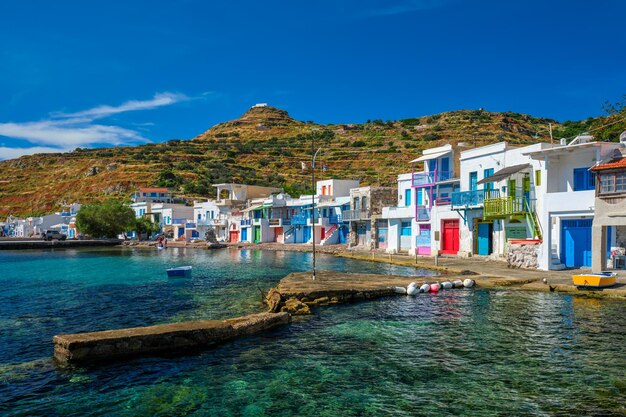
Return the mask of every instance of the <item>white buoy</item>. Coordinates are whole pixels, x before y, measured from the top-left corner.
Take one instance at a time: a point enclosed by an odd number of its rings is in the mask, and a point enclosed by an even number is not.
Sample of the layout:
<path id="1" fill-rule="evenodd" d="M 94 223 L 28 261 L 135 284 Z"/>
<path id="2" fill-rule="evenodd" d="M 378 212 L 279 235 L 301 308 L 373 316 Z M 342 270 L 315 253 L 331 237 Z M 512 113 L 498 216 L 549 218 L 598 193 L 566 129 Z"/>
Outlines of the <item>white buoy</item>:
<path id="1" fill-rule="evenodd" d="M 425 293 L 430 291 L 430 285 L 426 283 L 425 283 L 419 288 L 420 292 L 424 292 Z"/>
<path id="2" fill-rule="evenodd" d="M 406 294 L 408 290 L 403 287 L 393 287 L 394 292 L 398 294 Z"/>
<path id="3" fill-rule="evenodd" d="M 463 281 L 461 280 L 454 280 L 453 283 L 454 287 L 457 288 L 463 287 Z"/>
<path id="4" fill-rule="evenodd" d="M 453 286 L 452 282 L 446 281 L 442 283 L 441 286 L 444 289 L 449 289 L 453 288 Z"/>
<path id="5" fill-rule="evenodd" d="M 417 287 L 417 283 L 413 282 L 411 282 L 408 286 L 407 288 L 414 287 L 416 288 Z"/>
<path id="6" fill-rule="evenodd" d="M 416 295 L 420 292 L 419 291 L 417 287 L 409 286 L 407 290 L 406 291 L 407 295 Z"/>
<path id="7" fill-rule="evenodd" d="M 463 281 L 463 286 L 466 288 L 470 288 L 474 286 L 474 280 L 468 278 Z"/>
<path id="8" fill-rule="evenodd" d="M 430 292 L 432 292 L 434 293 L 439 291 L 441 287 L 441 285 L 438 281 L 437 283 L 431 284 L 430 287 Z"/>

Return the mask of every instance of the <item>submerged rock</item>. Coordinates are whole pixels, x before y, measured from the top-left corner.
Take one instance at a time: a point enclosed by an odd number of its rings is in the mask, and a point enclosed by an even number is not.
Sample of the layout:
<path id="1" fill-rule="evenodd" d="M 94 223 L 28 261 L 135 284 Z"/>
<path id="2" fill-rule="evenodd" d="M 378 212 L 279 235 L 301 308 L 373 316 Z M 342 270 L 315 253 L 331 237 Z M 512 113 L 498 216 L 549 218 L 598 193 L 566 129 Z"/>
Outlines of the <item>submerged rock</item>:
<path id="1" fill-rule="evenodd" d="M 292 315 L 307 315 L 311 313 L 309 306 L 296 298 L 292 297 L 285 302 L 281 309 L 281 312 L 286 312 Z"/>

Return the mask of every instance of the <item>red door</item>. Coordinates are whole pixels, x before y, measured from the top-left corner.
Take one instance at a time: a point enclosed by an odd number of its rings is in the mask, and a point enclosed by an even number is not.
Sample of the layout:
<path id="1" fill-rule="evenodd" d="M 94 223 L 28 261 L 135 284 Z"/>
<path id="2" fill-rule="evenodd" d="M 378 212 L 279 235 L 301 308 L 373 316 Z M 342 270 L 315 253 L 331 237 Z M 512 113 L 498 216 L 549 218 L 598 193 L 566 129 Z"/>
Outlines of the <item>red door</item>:
<path id="1" fill-rule="evenodd" d="M 237 231 L 230 231 L 230 242 L 238 242 L 239 240 L 239 232 Z"/>
<path id="2" fill-rule="evenodd" d="M 325 239 L 326 231 L 324 227 L 321 227 L 321 238 L 322 240 Z"/>
<path id="3" fill-rule="evenodd" d="M 455 255 L 458 253 L 460 240 L 459 235 L 459 219 L 453 220 L 442 220 L 442 254 L 451 254 Z"/>

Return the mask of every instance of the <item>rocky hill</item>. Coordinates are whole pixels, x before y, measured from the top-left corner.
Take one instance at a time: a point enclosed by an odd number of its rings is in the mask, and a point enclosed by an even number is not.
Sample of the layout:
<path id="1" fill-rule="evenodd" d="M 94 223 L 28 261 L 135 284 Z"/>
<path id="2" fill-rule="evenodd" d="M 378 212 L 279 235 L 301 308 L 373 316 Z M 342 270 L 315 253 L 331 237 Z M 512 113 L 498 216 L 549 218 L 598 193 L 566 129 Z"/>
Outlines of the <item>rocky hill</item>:
<path id="1" fill-rule="evenodd" d="M 268 106 L 251 108 L 241 118 L 219 124 L 190 140 L 172 140 L 163 143 L 138 146 L 97 149 L 84 149 L 62 154 L 39 154 L 0 162 L 0 219 L 8 215 L 27 215 L 52 211 L 67 202 L 88 202 L 110 196 L 128 196 L 138 186 L 157 185 L 172 187 L 182 197 L 210 197 L 214 191 L 210 184 L 222 182 L 234 182 L 278 186 L 295 196 L 310 190 L 311 137 L 315 136 L 315 147 L 322 147 L 316 177 L 358 179 L 365 185 L 393 185 L 398 174 L 410 171 L 409 161 L 420 155 L 423 149 L 450 143 L 465 149 L 502 141 L 520 145 L 549 140 L 547 127 L 550 122 L 556 130 L 563 128 L 555 121 L 511 112 L 497 113 L 480 110 L 465 110 L 395 121 L 373 120 L 363 124 L 342 124 L 324 125 L 294 120 L 283 110 Z"/>

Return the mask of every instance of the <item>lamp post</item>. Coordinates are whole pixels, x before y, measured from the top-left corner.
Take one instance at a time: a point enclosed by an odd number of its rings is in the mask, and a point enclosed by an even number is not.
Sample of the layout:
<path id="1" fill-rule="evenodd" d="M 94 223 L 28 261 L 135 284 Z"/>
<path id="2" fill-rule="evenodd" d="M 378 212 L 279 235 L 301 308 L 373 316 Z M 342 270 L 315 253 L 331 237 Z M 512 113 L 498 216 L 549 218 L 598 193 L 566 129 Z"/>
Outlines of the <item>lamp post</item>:
<path id="1" fill-rule="evenodd" d="M 316 261 L 315 242 L 316 238 L 315 231 L 315 225 L 316 221 L 315 212 L 315 195 L 316 191 L 315 176 L 315 160 L 321 148 L 319 148 L 315 152 L 314 131 L 311 134 L 311 142 L 312 164 L 311 166 L 312 170 L 312 245 L 313 260 L 312 271 L 312 279 L 315 280 L 316 278 Z"/>

